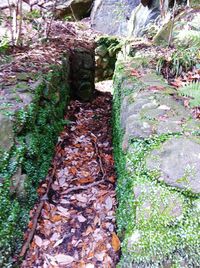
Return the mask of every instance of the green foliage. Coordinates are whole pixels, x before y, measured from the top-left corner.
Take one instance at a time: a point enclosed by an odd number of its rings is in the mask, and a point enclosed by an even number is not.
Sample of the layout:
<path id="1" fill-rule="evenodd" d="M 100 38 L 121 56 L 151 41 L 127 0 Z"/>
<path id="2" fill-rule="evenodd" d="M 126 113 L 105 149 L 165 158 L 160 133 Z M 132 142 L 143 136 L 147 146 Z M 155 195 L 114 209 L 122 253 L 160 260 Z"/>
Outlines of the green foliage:
<path id="1" fill-rule="evenodd" d="M 177 23 L 178 29 L 176 30 L 175 31 L 175 44 L 179 46 L 181 45 L 183 48 L 183 46 L 187 48 L 193 46 L 191 47 L 195 47 L 199 48 L 200 46 L 200 31 L 199 27 L 200 23 L 200 16 L 197 12 L 192 19 L 191 21 L 184 22 L 180 23 L 182 22 Z M 179 27 L 182 23 L 183 29 L 179 29 Z M 186 24 L 186 25 L 183 24 L 187 23 Z"/>
<path id="2" fill-rule="evenodd" d="M 1 40 L 0 41 L 0 53 L 4 53 L 9 47 L 9 41 L 7 36 L 3 36 Z"/>
<path id="3" fill-rule="evenodd" d="M 183 70 L 184 71 L 189 71 L 198 61 L 197 57 L 198 51 L 199 50 L 195 47 L 187 48 L 187 49 L 183 47 L 179 47 L 176 51 L 173 52 L 169 60 L 164 57 L 161 57 L 158 59 L 156 69 L 158 73 L 161 73 L 163 68 L 168 68 L 168 73 L 169 73 L 174 76 L 177 76 L 181 74 Z"/>
<path id="4" fill-rule="evenodd" d="M 179 90 L 178 88 L 178 93 L 182 96 L 188 97 L 191 98 L 189 102 L 189 103 L 191 107 L 199 107 L 200 105 L 200 82 L 192 82 L 188 84 L 183 87 L 182 86 Z"/>

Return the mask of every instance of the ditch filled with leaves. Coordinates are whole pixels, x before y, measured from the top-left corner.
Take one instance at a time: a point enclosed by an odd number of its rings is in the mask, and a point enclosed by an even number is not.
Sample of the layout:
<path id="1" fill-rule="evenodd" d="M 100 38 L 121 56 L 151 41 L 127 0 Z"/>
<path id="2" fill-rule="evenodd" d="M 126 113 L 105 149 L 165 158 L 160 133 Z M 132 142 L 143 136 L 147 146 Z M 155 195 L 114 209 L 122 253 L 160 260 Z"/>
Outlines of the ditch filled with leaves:
<path id="1" fill-rule="evenodd" d="M 46 179 L 38 189 L 40 200 L 30 213 L 31 219 L 29 223 L 27 232 L 25 233 L 24 242 L 20 256 L 22 257 L 26 256 L 21 266 L 22 268 L 29 267 L 85 267 L 89 268 L 96 267 L 116 267 L 119 257 L 120 242 L 115 232 L 115 211 L 116 207 L 115 186 L 116 178 L 112 153 L 111 112 L 112 97 L 110 93 L 104 93 L 96 92 L 92 101 L 82 103 L 77 100 L 72 100 L 68 108 L 68 112 L 65 119 L 68 120 L 68 124 L 60 135 L 55 150 L 55 154 L 51 168 Z"/>

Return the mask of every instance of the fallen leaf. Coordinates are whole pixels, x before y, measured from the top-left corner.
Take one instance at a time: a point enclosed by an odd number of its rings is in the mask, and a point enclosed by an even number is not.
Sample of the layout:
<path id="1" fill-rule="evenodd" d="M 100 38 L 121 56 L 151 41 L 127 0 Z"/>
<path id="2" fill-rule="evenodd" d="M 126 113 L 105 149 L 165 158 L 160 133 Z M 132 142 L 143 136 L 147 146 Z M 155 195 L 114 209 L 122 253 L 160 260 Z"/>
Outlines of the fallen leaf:
<path id="1" fill-rule="evenodd" d="M 111 210 L 113 205 L 112 200 L 113 199 L 109 196 L 110 197 L 107 197 L 105 201 L 105 205 L 107 210 Z"/>
<path id="2" fill-rule="evenodd" d="M 68 209 L 61 207 L 63 206 L 58 206 L 57 209 L 59 212 L 58 213 L 66 217 L 69 217 L 70 215 L 69 211 L 68 210 Z"/>
<path id="3" fill-rule="evenodd" d="M 151 86 L 147 88 L 149 89 L 147 90 L 156 91 L 165 90 L 166 87 L 162 86 Z"/>
<path id="4" fill-rule="evenodd" d="M 56 222 L 61 221 L 62 218 L 61 215 L 54 215 L 54 216 L 50 218 L 51 222 L 55 223 Z"/>
<path id="5" fill-rule="evenodd" d="M 41 247 L 43 243 L 43 241 L 39 236 L 35 235 L 34 237 L 35 243 L 38 247 Z"/>
<path id="6" fill-rule="evenodd" d="M 53 248 L 57 247 L 59 245 L 63 242 L 64 238 L 61 239 L 60 239 L 54 244 Z"/>
<path id="7" fill-rule="evenodd" d="M 86 203 L 88 200 L 86 197 L 81 194 L 77 194 L 76 196 L 75 194 L 75 199 L 81 202 Z"/>
<path id="8" fill-rule="evenodd" d="M 72 263 L 74 260 L 75 259 L 71 256 L 62 254 L 57 254 L 59 255 L 54 256 L 55 259 L 59 264 L 64 265 Z"/>
<path id="9" fill-rule="evenodd" d="M 117 234 L 113 232 L 112 237 L 112 246 L 115 252 L 116 251 L 117 252 L 120 248 L 120 246 L 121 244 L 119 239 L 117 235 L 115 235 Z"/>
<path id="10" fill-rule="evenodd" d="M 80 215 L 77 217 L 79 222 L 81 222 L 81 223 L 86 221 L 87 220 L 84 216 Z"/>
<path id="11" fill-rule="evenodd" d="M 141 78 L 141 75 L 137 70 L 133 69 L 131 71 L 131 76 L 134 76 L 139 78 L 140 76 Z"/>
<path id="12" fill-rule="evenodd" d="M 82 184 L 94 182 L 95 179 L 91 177 L 87 177 L 85 178 L 77 179 L 77 181 L 76 182 L 80 184 Z"/>

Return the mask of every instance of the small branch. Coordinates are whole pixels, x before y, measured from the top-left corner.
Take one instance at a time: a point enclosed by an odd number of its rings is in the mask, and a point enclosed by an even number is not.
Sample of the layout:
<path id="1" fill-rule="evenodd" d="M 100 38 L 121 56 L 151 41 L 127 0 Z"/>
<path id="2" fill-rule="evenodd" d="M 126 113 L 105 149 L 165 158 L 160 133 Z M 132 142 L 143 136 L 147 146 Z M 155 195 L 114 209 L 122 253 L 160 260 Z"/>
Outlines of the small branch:
<path id="1" fill-rule="evenodd" d="M 67 189 L 69 190 L 64 191 L 64 194 L 68 194 L 74 191 L 85 190 L 91 187 L 92 187 L 96 186 L 102 183 L 106 183 L 105 182 L 102 178 L 102 180 L 94 182 L 93 183 L 82 186 L 78 186 Z"/>
<path id="2" fill-rule="evenodd" d="M 95 142 L 93 142 L 95 147 L 96 153 L 99 160 L 100 169 L 102 173 L 103 177 L 102 178 L 103 180 L 106 176 L 106 173 L 103 167 L 102 159 L 100 154 L 99 151 L 97 143 L 97 138 L 92 132 L 91 135 L 94 139 L 95 137 Z"/>
<path id="3" fill-rule="evenodd" d="M 33 218 L 32 220 L 33 224 L 32 228 L 28 235 L 28 237 L 23 245 L 20 253 L 19 256 L 23 258 L 25 255 L 29 247 L 34 235 L 37 225 L 38 220 L 45 202 L 47 200 L 47 196 L 54 178 L 56 170 L 56 166 L 55 164 L 51 175 L 49 178 L 47 189 L 46 193 L 44 194 L 40 200 L 40 202 L 37 208 Z"/>
<path id="4" fill-rule="evenodd" d="M 77 22 L 78 21 L 76 17 L 72 7 L 70 3 L 70 9 L 72 13 L 72 15 L 75 21 Z"/>

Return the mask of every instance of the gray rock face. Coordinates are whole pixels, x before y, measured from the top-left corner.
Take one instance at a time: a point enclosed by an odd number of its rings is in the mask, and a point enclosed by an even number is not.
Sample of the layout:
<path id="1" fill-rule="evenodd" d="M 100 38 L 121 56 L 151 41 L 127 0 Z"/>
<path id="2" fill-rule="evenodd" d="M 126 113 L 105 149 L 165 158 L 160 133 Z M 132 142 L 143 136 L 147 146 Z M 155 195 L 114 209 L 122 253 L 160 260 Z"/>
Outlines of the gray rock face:
<path id="1" fill-rule="evenodd" d="M 194 138 L 189 138 L 183 137 L 179 138 L 173 137 L 173 138 L 165 142 L 160 149 L 153 150 L 146 160 L 147 168 L 151 170 L 159 170 L 160 174 L 159 180 L 162 181 L 171 186 L 190 191 L 195 194 L 200 193 L 200 146 L 200 139 Z"/>
<path id="2" fill-rule="evenodd" d="M 150 90 L 148 89 L 159 87 L 164 89 L 168 87 L 158 76 L 157 78 L 153 72 L 152 75 L 148 74 L 141 78 L 143 83 L 143 88 L 147 87 L 149 88 L 138 92 L 138 90 L 134 88 L 137 87 L 136 83 L 133 85 L 132 83 L 132 93 L 130 95 L 123 98 L 121 110 L 121 125 L 125 132 L 123 145 L 125 150 L 129 139 L 137 137 L 138 138 L 146 138 L 152 135 L 158 135 L 172 133 L 186 133 L 194 131 L 198 131 L 200 127 L 200 122 L 196 120 L 192 120 L 189 110 L 185 109 L 183 105 L 177 104 L 177 100 L 170 94 L 163 94 L 162 91 Z M 176 93 L 172 90 L 174 89 L 169 89 L 172 93 Z"/>
<path id="3" fill-rule="evenodd" d="M 128 0 L 95 0 L 91 15 L 91 19 L 92 27 L 96 30 L 103 33 L 111 35 L 121 36 L 125 36 L 127 33 L 127 22 L 130 16 L 131 12 L 140 2 L 140 0 L 132 0 L 134 1 Z"/>
<path id="4" fill-rule="evenodd" d="M 129 36 L 135 36 L 133 37 L 142 36 L 144 33 L 145 27 L 159 16 L 160 12 L 159 8 L 157 7 L 152 8 L 152 9 L 147 6 L 143 6 L 141 3 L 137 8 L 133 10 L 128 26 L 128 32 Z"/>

